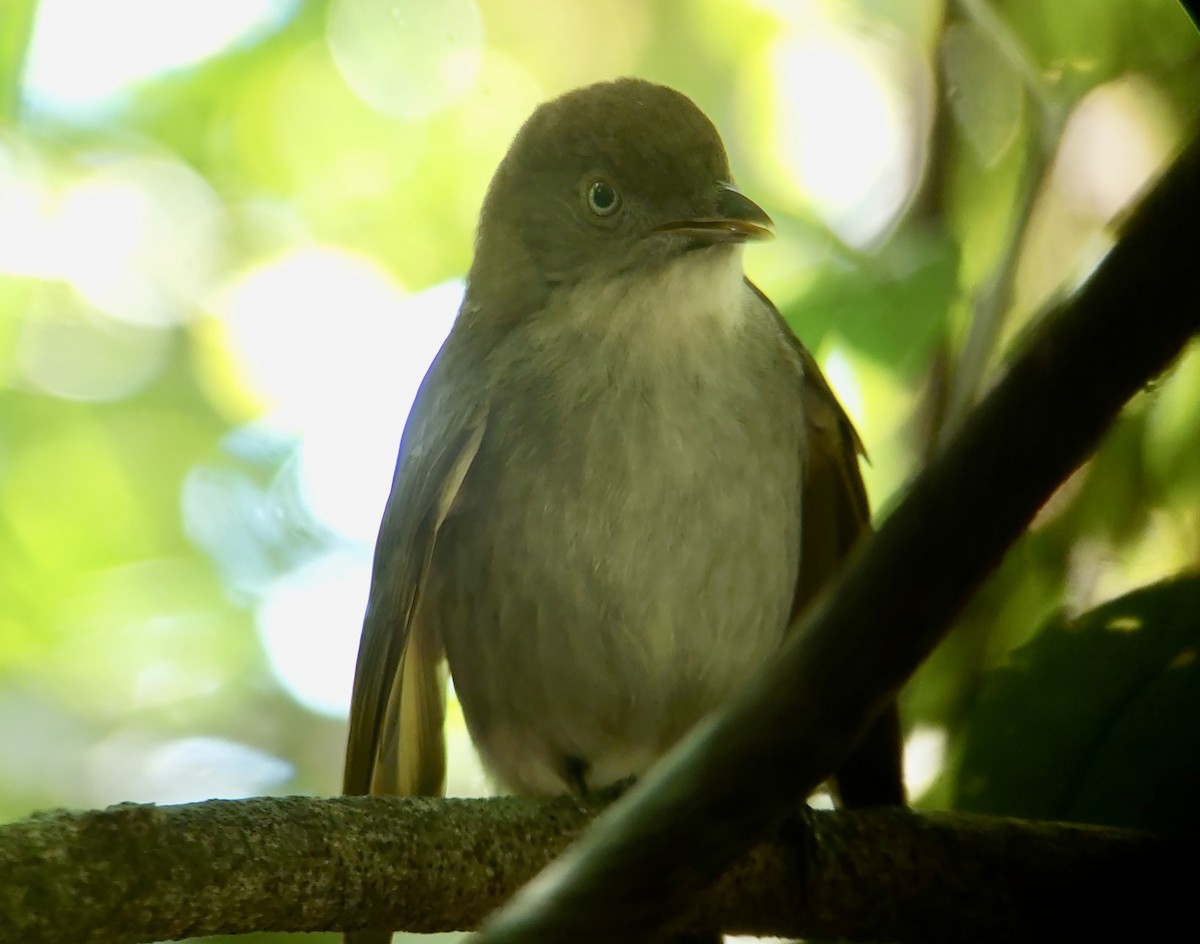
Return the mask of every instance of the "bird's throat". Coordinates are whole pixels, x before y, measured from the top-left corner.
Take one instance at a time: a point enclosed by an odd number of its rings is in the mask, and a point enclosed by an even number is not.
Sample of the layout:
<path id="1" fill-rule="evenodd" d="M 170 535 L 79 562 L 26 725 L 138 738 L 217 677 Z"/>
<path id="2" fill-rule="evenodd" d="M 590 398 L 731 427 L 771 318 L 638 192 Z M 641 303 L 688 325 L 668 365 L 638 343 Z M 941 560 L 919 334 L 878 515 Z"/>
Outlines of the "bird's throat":
<path id="1" fill-rule="evenodd" d="M 560 324 L 611 340 L 636 346 L 652 356 L 659 348 L 678 349 L 719 340 L 739 332 L 748 316 L 747 291 L 743 276 L 741 246 L 720 246 L 697 252 L 682 253 L 659 265 L 633 270 L 614 277 L 588 279 L 564 293 Z"/>

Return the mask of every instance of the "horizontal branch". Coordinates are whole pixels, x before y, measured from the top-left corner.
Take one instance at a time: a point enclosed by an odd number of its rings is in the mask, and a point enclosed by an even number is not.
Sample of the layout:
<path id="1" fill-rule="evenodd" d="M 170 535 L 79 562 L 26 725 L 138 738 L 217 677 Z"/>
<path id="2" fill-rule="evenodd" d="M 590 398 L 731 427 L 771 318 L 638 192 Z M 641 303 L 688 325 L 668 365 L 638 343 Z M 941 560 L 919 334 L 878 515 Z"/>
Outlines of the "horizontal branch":
<path id="1" fill-rule="evenodd" d="M 601 805 L 569 798 L 462 800 L 364 797 L 327 799 L 284 797 L 165 806 L 123 804 L 103 811 L 47 813 L 0 828 L 0 940 L 37 944 L 117 944 L 254 931 L 327 931 L 389 923 L 401 930 L 429 932 L 469 929 L 541 869 L 587 826 Z M 707 893 L 694 917 L 703 925 L 746 934 L 934 942 L 960 940 L 1005 942 L 1069 932 L 1077 939 L 1122 928 L 1147 936 L 1184 920 L 1197 879 L 1200 843 L 1173 843 L 1136 832 L 954 814 L 922 815 L 906 810 L 815 812 L 804 809 L 744 857 Z"/>

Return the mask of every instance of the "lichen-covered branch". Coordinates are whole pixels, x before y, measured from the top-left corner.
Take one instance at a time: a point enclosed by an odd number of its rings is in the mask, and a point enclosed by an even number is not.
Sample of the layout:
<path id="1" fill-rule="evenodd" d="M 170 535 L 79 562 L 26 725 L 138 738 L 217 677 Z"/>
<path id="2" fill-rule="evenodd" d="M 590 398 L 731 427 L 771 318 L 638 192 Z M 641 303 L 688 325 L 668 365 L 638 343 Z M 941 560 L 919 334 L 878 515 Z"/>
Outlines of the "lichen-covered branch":
<path id="1" fill-rule="evenodd" d="M 0 941 L 27 944 L 119 944 L 258 930 L 295 931 L 336 930 L 386 922 L 402 930 L 429 932 L 470 928 L 541 869 L 587 826 L 601 804 L 570 799 L 435 800 L 416 798 L 285 798 L 209 802 L 169 807 L 130 804 L 85 813 L 53 812 L 0 828 Z M 800 812 L 738 862 L 698 904 L 694 917 L 703 924 L 741 933 L 903 941 L 1008 941 L 1071 931 L 1169 928 L 1191 904 L 1182 890 L 1197 883 L 1197 845 L 1175 844 L 1134 832 L 959 815 L 922 815 L 900 809 L 859 812 Z"/>

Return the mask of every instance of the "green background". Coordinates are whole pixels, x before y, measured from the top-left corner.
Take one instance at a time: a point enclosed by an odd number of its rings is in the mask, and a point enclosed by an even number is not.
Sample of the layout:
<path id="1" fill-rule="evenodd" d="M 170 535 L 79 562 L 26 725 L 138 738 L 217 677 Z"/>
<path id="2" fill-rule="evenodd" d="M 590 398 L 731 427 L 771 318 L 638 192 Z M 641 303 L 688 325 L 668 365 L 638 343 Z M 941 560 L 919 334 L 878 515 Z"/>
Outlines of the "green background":
<path id="1" fill-rule="evenodd" d="M 6 0 L 0 12 L 0 821 L 42 808 L 260 793 L 336 793 L 345 725 L 336 694 L 323 704 L 298 695 L 279 652 L 308 655 L 346 692 L 372 530 L 338 528 L 310 499 L 304 469 L 333 467 L 348 442 L 373 457 L 364 503 L 380 512 L 405 406 L 431 343 L 407 351 L 406 330 L 429 334 L 453 311 L 482 193 L 511 136 L 536 102 L 590 81 L 637 73 L 691 95 L 722 130 L 740 186 L 775 216 L 780 238 L 747 254 L 747 270 L 777 302 L 847 402 L 872 456 L 866 472 L 877 519 L 990 383 L 1046 307 L 1078 285 L 1112 241 L 1123 208 L 1193 131 L 1200 92 L 1200 41 L 1179 4 L 1165 0 L 1062 0 L 1052 3 L 827 2 L 459 2 L 442 5 L 312 0 L 275 3 L 256 25 L 191 61 L 139 74 L 109 94 L 67 107 L 41 86 L 52 53 L 73 63 L 86 90 L 93 61 L 130 56 L 81 30 L 88 56 L 54 51 L 49 4 Z M 917 805 L 1178 829 L 1197 826 L 1200 608 L 1200 346 L 1194 342 L 1178 365 L 1130 404 L 1094 457 L 1057 492 L 904 695 Z M 855 130 L 872 119 L 825 48 L 855 52 L 901 139 L 882 170 L 885 187 L 840 210 L 800 169 L 812 155 L 870 169 L 874 144 Z M 459 717 L 452 716 L 451 784 L 462 793 L 482 788 Z M 324 265 L 333 273 L 323 294 L 287 303 L 290 272 L 309 278 Z M 154 22 L 107 23 L 129 43 L 153 43 Z M 336 660 L 313 641 L 341 639 Z M 359 478 L 322 493 L 363 491 Z"/>

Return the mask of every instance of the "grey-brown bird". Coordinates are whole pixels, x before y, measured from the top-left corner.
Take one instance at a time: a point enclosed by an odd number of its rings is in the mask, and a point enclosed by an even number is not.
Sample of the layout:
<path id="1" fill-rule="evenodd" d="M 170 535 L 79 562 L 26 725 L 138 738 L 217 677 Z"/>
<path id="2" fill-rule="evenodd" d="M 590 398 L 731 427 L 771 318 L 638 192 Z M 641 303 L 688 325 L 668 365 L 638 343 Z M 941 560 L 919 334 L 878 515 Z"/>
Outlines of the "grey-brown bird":
<path id="1" fill-rule="evenodd" d="M 860 440 L 815 363 L 769 300 L 742 274 L 743 243 L 772 236 L 771 218 L 733 186 L 726 151 L 714 126 L 692 101 L 675 90 L 627 78 L 575 90 L 538 108 L 522 127 L 494 176 L 483 205 L 465 299 L 454 326 L 421 385 L 403 434 L 393 483 L 379 533 L 354 683 L 344 793 L 441 794 L 444 778 L 444 656 L 481 761 L 502 787 L 520 794 L 586 793 L 641 774 L 703 716 L 717 709 L 777 652 L 791 624 L 869 527 L 868 504 L 859 469 Z M 902 803 L 899 730 L 894 709 L 870 733 L 836 776 L 836 790 L 848 805 Z"/>

